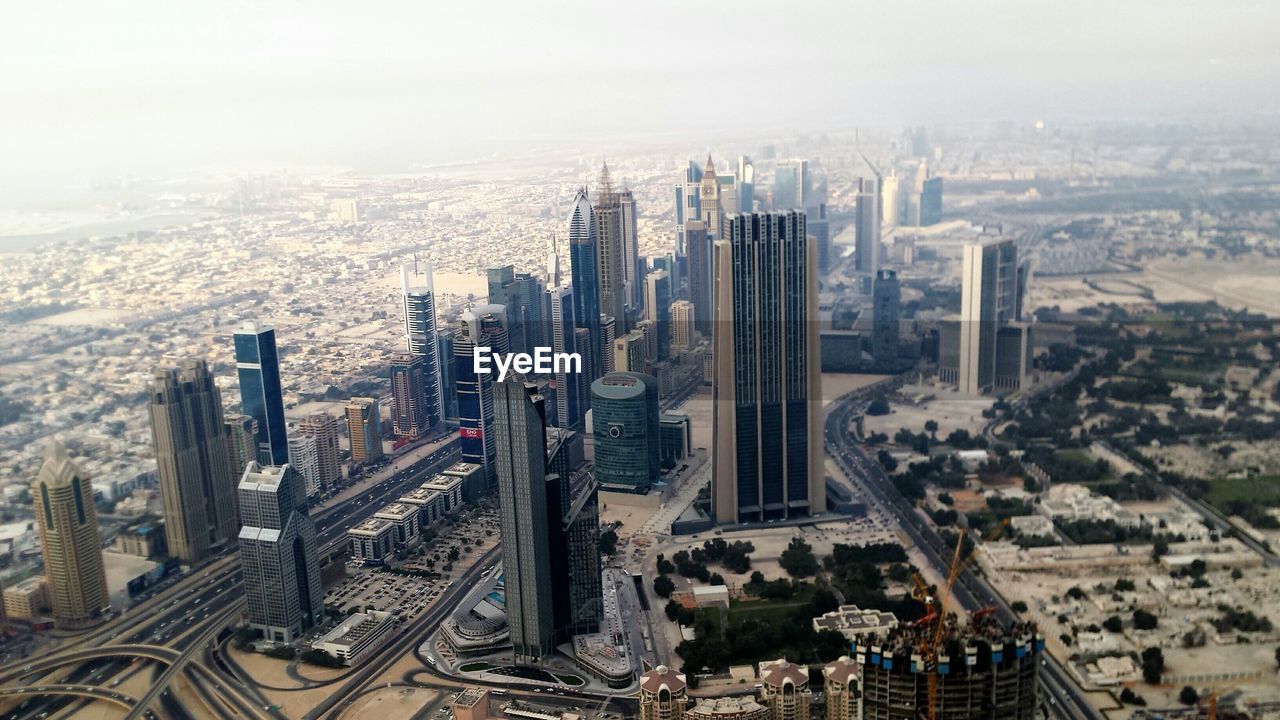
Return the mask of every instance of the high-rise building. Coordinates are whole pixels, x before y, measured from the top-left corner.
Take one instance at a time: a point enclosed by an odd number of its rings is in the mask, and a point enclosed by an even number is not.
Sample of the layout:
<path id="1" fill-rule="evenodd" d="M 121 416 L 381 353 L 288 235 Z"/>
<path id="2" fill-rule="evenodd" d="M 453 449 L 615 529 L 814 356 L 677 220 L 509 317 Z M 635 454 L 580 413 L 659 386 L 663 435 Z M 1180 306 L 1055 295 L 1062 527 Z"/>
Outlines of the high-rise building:
<path id="1" fill-rule="evenodd" d="M 902 223 L 904 211 L 904 197 L 901 191 L 900 179 L 892 169 L 889 174 L 881 179 L 881 220 L 883 228 L 888 229 L 896 227 Z"/>
<path id="2" fill-rule="evenodd" d="M 552 584 L 556 591 L 553 603 L 553 614 L 557 645 L 570 642 L 573 636 L 599 632 L 603 616 L 603 593 L 599 547 L 599 509 L 597 485 L 586 464 L 581 434 L 571 431 L 556 429 L 548 431 L 546 481 Z"/>
<path id="3" fill-rule="evenodd" d="M 655 270 L 646 275 L 646 317 L 655 323 L 657 334 L 657 360 L 666 360 L 670 353 L 671 321 L 671 285 L 668 273 L 663 270 Z"/>
<path id="4" fill-rule="evenodd" d="M 679 348 L 688 348 L 696 343 L 696 314 L 693 303 L 685 300 L 678 300 L 671 304 L 672 331 L 671 336 L 673 345 Z"/>
<path id="5" fill-rule="evenodd" d="M 659 665 L 641 675 L 639 686 L 639 720 L 683 720 L 688 701 L 686 676 L 665 665 Z"/>
<path id="6" fill-rule="evenodd" d="M 812 183 L 807 160 L 798 159 L 778 163 L 775 169 L 773 203 L 774 210 L 781 211 L 805 208 L 808 201 L 808 196 L 812 189 Z"/>
<path id="7" fill-rule="evenodd" d="M 89 476 L 73 463 L 61 443 L 52 442 L 31 488 L 37 527 L 40 534 L 47 593 L 54 618 L 59 625 L 71 628 L 85 627 L 98 621 L 109 607 L 109 597 L 105 574 L 92 485 Z"/>
<path id="8" fill-rule="evenodd" d="M 892 368 L 896 365 L 898 354 L 900 315 L 900 288 L 896 273 L 891 270 L 879 270 L 873 284 L 873 304 L 872 357 L 879 368 L 883 370 Z"/>
<path id="9" fill-rule="evenodd" d="M 451 328 L 445 328 L 437 331 L 437 344 L 438 356 L 441 362 L 441 392 L 444 399 L 443 413 L 446 420 L 454 423 L 458 422 L 458 408 L 454 344 L 455 330 Z"/>
<path id="10" fill-rule="evenodd" d="M 748 213 L 754 210 L 754 168 L 749 156 L 742 155 L 738 157 L 737 170 L 738 206 L 730 211 Z"/>
<path id="11" fill-rule="evenodd" d="M 289 449 L 290 459 L 289 464 L 301 477 L 304 490 L 307 497 L 318 497 L 322 491 L 322 486 L 318 442 L 316 438 L 308 435 L 294 435 L 289 438 Z"/>
<path id="12" fill-rule="evenodd" d="M 920 226 L 932 226 L 942 221 L 943 192 L 943 179 L 939 177 L 931 177 L 924 181 L 920 197 Z"/>
<path id="13" fill-rule="evenodd" d="M 734 213 L 739 211 L 740 204 L 738 183 L 735 175 L 731 174 L 718 174 L 716 178 L 719 188 L 719 194 L 721 206 L 723 212 Z"/>
<path id="14" fill-rule="evenodd" d="M 768 708 L 770 720 L 809 720 L 811 713 L 812 693 L 808 686 L 809 676 L 807 667 L 799 666 L 784 659 L 774 661 L 760 662 L 759 668 L 761 704 Z"/>
<path id="15" fill-rule="evenodd" d="M 401 267 L 401 278 L 405 328 L 406 348 L 410 354 L 421 358 L 422 388 L 420 395 L 421 428 L 415 437 L 423 436 L 436 428 L 443 418 L 444 399 L 440 371 L 441 362 L 437 336 L 436 307 L 432 273 L 429 264 L 421 274 L 406 265 Z"/>
<path id="16" fill-rule="evenodd" d="M 614 351 L 618 328 L 617 320 L 613 317 L 606 315 L 601 317 L 600 324 L 601 341 L 600 352 L 602 356 L 601 361 L 601 367 L 604 372 L 612 372 L 616 369 L 615 364 L 616 355 Z"/>
<path id="17" fill-rule="evenodd" d="M 687 260 L 688 268 L 689 299 L 694 307 L 695 329 L 705 337 L 710 337 L 713 314 L 713 263 L 714 241 L 701 220 L 689 221 L 685 234 L 689 251 Z"/>
<path id="18" fill-rule="evenodd" d="M 373 462 L 381 458 L 383 454 L 381 432 L 381 420 L 379 403 L 376 398 L 352 397 L 347 405 L 346 413 L 351 450 L 351 458 L 354 463 L 363 464 Z"/>
<path id="19" fill-rule="evenodd" d="M 639 254 L 638 237 L 637 207 L 633 192 L 625 187 L 617 193 L 621 216 L 623 281 L 627 310 L 627 327 L 631 327 L 632 319 L 639 316 L 644 307 L 644 276 L 647 270 L 644 262 Z"/>
<path id="20" fill-rule="evenodd" d="M 548 346 L 546 336 L 546 322 L 543 304 L 544 287 L 539 279 L 528 273 L 517 273 L 511 264 L 501 267 L 487 269 L 487 276 L 489 304 L 504 305 L 511 352 L 522 353 L 532 353 L 535 347 Z"/>
<path id="21" fill-rule="evenodd" d="M 299 474 L 290 465 L 263 467 L 255 463 L 247 467 L 238 487 L 241 528 L 239 535 L 239 547 L 250 628 L 267 640 L 290 643 L 323 620 L 323 597 L 315 529 L 307 514 L 306 497 Z"/>
<path id="22" fill-rule="evenodd" d="M 568 231 L 570 244 L 571 278 L 575 320 L 580 328 L 588 330 L 590 336 L 591 364 L 584 367 L 584 372 L 589 367 L 588 382 L 603 374 L 602 363 L 600 318 L 601 311 L 596 242 L 596 226 L 591 205 L 584 188 L 577 193 L 569 218 Z"/>
<path id="23" fill-rule="evenodd" d="M 628 372 L 643 373 L 646 368 L 646 339 L 642 330 L 637 329 L 617 339 L 614 344 L 614 355 L 611 372 Z M 594 409 L 596 397 L 593 384 L 592 406 Z"/>
<path id="24" fill-rule="evenodd" d="M 492 432 L 494 413 L 493 387 L 496 375 L 476 373 L 474 365 L 475 348 L 488 347 L 492 353 L 504 355 L 510 352 L 503 306 L 487 305 L 467 310 L 462 316 L 459 330 L 455 337 L 455 373 L 459 403 L 460 445 L 462 460 L 484 467 L 491 488 L 496 479 L 494 460 L 495 447 Z"/>
<path id="25" fill-rule="evenodd" d="M 1019 319 L 1015 313 L 1020 305 L 1016 241 L 1012 238 L 987 238 L 979 242 L 965 245 L 963 253 L 961 314 L 959 332 L 959 369 L 958 384 L 960 392 L 972 395 L 980 394 L 993 388 L 996 383 L 998 330 L 1007 323 Z"/>
<path id="26" fill-rule="evenodd" d="M 718 440 L 713 454 L 713 508 L 717 521 L 728 523 L 761 521 L 814 514 L 825 511 L 825 491 L 820 449 L 821 385 L 819 347 L 816 254 L 808 240 L 802 212 L 740 214 L 730 218 L 725 238 L 716 244 L 716 319 L 714 331 L 713 433 Z"/>
<path id="27" fill-rule="evenodd" d="M 822 670 L 824 683 L 823 690 L 826 703 L 826 720 L 860 720 L 861 714 L 859 705 L 858 674 L 857 667 L 849 656 L 844 656 L 825 665 Z"/>
<path id="28" fill-rule="evenodd" d="M 193 563 L 206 559 L 212 550 L 225 546 L 234 539 L 236 531 L 234 476 L 220 395 L 204 360 L 189 360 L 179 369 L 156 370 L 150 387 L 149 416 L 161 497 L 164 509 L 166 539 L 170 554 L 186 563 Z"/>
<path id="29" fill-rule="evenodd" d="M 242 411 L 255 419 L 258 430 L 258 461 L 270 464 L 283 464 L 287 462 L 287 434 L 275 331 L 270 326 L 261 326 L 250 320 L 234 333 L 234 347 L 241 398 Z"/>
<path id="30" fill-rule="evenodd" d="M 325 493 L 341 479 L 340 433 L 338 419 L 327 413 L 315 413 L 299 421 L 297 428 L 298 434 L 312 437 L 316 440 L 319 478 L 319 493 Z"/>
<path id="31" fill-rule="evenodd" d="M 419 439 L 427 435 L 431 428 L 428 407 L 426 375 L 423 356 L 410 353 L 395 353 L 390 358 L 390 367 L 389 372 L 393 405 L 392 409 L 393 431 L 397 438 Z"/>
<path id="32" fill-rule="evenodd" d="M 546 290 L 546 314 L 548 318 L 549 344 L 555 354 L 577 352 L 572 291 L 566 287 L 553 287 Z M 550 419 L 553 425 L 563 428 L 577 428 L 582 420 L 581 394 L 580 385 L 587 369 L 584 358 L 583 373 L 567 372 L 563 366 L 555 375 L 555 411 Z"/>
<path id="33" fill-rule="evenodd" d="M 819 273 L 824 276 L 829 270 L 833 260 L 834 250 L 830 235 L 827 205 L 823 202 L 806 208 L 806 225 L 807 231 L 814 239 L 816 251 L 818 257 L 817 261 Z"/>
<path id="34" fill-rule="evenodd" d="M 538 406 L 540 396 L 532 395 L 522 380 L 511 377 L 494 386 L 496 456 L 507 619 L 516 663 L 533 663 L 553 655 L 556 645 L 554 594 L 565 590 L 553 586 L 546 470 L 546 438 L 543 417 Z"/>
<path id="35" fill-rule="evenodd" d="M 881 199 L 878 179 L 861 178 L 859 182 L 859 190 L 855 197 L 855 215 L 856 219 L 855 240 L 855 271 L 873 278 L 880 267 L 881 228 L 880 211 Z"/>
<path id="36" fill-rule="evenodd" d="M 562 283 L 562 271 L 560 257 L 554 233 L 549 240 L 549 249 L 547 261 L 546 273 L 544 279 L 544 284 L 546 288 L 558 288 Z"/>
<path id="37" fill-rule="evenodd" d="M 635 372 L 613 372 L 591 383 L 592 394 L 595 478 L 607 489 L 644 492 L 658 480 L 660 469 L 658 387 L 657 380 L 651 376 Z"/>
<path id="38" fill-rule="evenodd" d="M 250 416 L 242 414 L 227 414 L 224 419 L 227 435 L 228 450 L 231 466 L 232 477 L 237 476 L 249 462 L 257 460 L 257 428 L 256 421 Z"/>
<path id="39" fill-rule="evenodd" d="M 710 236 L 713 242 L 721 237 L 723 233 L 723 224 L 725 211 L 721 196 L 721 185 L 715 171 L 713 160 L 709 154 L 699 190 L 700 200 L 699 199 L 700 214 L 698 218 L 703 222 L 705 230 Z"/>
<path id="40" fill-rule="evenodd" d="M 624 263 L 624 229 L 622 204 L 620 195 L 613 186 L 606 163 L 602 168 L 595 202 L 592 207 L 592 215 L 595 225 L 595 234 L 598 272 L 600 313 L 614 318 L 621 328 L 626 328 L 626 297 Z"/>
<path id="41" fill-rule="evenodd" d="M 701 220 L 700 193 L 703 171 L 694 161 L 690 160 L 687 167 L 681 169 L 681 178 L 674 186 L 674 199 L 676 240 L 675 249 L 677 256 L 688 256 L 688 244 L 686 236 L 687 223 L 692 220 Z"/>

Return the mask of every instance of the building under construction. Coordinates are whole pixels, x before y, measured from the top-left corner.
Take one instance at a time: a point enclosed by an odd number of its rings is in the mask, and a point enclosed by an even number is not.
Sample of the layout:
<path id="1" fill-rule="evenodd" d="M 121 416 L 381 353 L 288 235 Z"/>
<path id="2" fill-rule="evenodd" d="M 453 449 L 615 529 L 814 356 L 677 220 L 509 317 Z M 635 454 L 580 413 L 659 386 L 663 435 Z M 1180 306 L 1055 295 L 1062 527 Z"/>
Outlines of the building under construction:
<path id="1" fill-rule="evenodd" d="M 936 650 L 936 660 L 922 650 L 934 642 L 936 629 L 932 624 L 900 627 L 889 632 L 866 635 L 854 641 L 853 647 L 858 674 L 859 701 L 862 720 L 917 720 L 920 716 L 944 720 L 1032 720 L 1037 717 L 1038 669 L 1045 642 L 1032 623 L 1018 623 L 1008 627 L 989 617 L 977 617 L 969 625 L 959 625 L 951 615 L 947 617 Z"/>

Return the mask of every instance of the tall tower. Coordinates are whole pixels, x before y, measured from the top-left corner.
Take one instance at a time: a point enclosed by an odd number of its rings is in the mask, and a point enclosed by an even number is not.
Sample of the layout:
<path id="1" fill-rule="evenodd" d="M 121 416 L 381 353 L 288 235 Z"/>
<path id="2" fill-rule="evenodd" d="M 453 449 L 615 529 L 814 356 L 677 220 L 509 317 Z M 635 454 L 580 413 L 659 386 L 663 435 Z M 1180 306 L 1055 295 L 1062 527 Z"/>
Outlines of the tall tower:
<path id="1" fill-rule="evenodd" d="M 645 265 L 639 254 L 638 241 L 637 212 L 636 203 L 633 192 L 625 187 L 618 194 L 618 201 L 621 211 L 622 245 L 622 264 L 627 308 L 629 312 L 627 319 L 628 324 L 641 310 L 645 303 L 643 280 L 645 272 Z"/>
<path id="2" fill-rule="evenodd" d="M 856 217 L 855 246 L 855 270 L 874 278 L 879 268 L 881 239 L 881 228 L 880 211 L 881 201 L 879 180 L 862 178 L 859 182 L 859 190 L 855 198 Z"/>
<path id="3" fill-rule="evenodd" d="M 959 327 L 959 369 L 958 384 L 960 392 L 972 395 L 980 394 L 992 388 L 996 381 L 997 338 L 1000 327 L 1015 319 L 1020 303 L 1016 244 L 1013 238 L 989 238 L 980 242 L 965 245 L 963 253 L 961 317 Z"/>
<path id="4" fill-rule="evenodd" d="M 323 619 L 323 600 L 315 528 L 307 514 L 306 497 L 299 474 L 290 466 L 262 467 L 254 463 L 247 467 L 238 487 L 241 527 L 239 535 L 240 558 L 244 578 L 250 628 L 267 640 L 291 643 Z"/>
<path id="5" fill-rule="evenodd" d="M 686 167 L 682 168 L 680 180 L 675 184 L 674 191 L 675 228 L 676 232 L 675 255 L 685 257 L 688 253 L 688 245 L 686 235 L 686 223 L 692 220 L 701 220 L 700 189 L 703 172 L 694 161 L 690 160 Z"/>
<path id="6" fill-rule="evenodd" d="M 575 353 L 577 349 L 572 291 L 566 287 L 554 287 L 546 290 L 547 314 L 549 318 L 550 345 L 555 353 Z M 555 426 L 569 429 L 578 428 L 582 418 L 580 383 L 586 375 L 587 369 L 584 364 L 583 373 L 559 372 L 554 376 L 556 392 L 555 415 L 552 419 Z"/>
<path id="7" fill-rule="evenodd" d="M 250 416 L 242 414 L 230 414 L 225 417 L 224 422 L 227 431 L 228 451 L 230 459 L 232 478 L 236 477 L 249 462 L 257 460 L 257 425 L 255 420 Z"/>
<path id="8" fill-rule="evenodd" d="M 713 261 L 714 243 L 705 223 L 701 220 L 689 221 L 685 234 L 688 245 L 688 268 L 689 298 L 695 310 L 694 315 L 697 331 L 706 337 L 710 337 L 713 315 Z"/>
<path id="9" fill-rule="evenodd" d="M 560 258 L 555 237 L 553 234 L 549 240 L 549 250 L 547 264 L 546 275 L 544 280 L 546 288 L 558 288 L 562 282 L 562 274 Z"/>
<path id="10" fill-rule="evenodd" d="M 444 415 L 444 399 L 440 371 L 441 360 L 437 340 L 436 308 L 431 267 L 427 264 L 424 271 L 419 274 L 407 265 L 401 267 L 401 276 L 406 344 L 408 352 L 422 359 L 423 389 L 422 393 L 424 422 L 425 426 L 420 434 L 425 434 L 439 425 Z"/>
<path id="11" fill-rule="evenodd" d="M 353 462 L 362 464 L 374 461 L 382 457 L 381 421 L 379 403 L 376 398 L 352 397 L 349 402 L 346 411 L 351 449 L 351 457 Z"/>
<path id="12" fill-rule="evenodd" d="M 338 420 L 329 413 L 314 413 L 298 423 L 298 433 L 315 439 L 317 455 L 319 479 L 319 492 L 324 493 L 341 479 L 340 446 L 340 436 Z"/>
<path id="13" fill-rule="evenodd" d="M 109 598 L 103 563 L 92 485 L 89 477 L 74 464 L 61 444 L 53 441 L 48 448 L 44 461 L 31 488 L 37 524 L 40 533 L 45 574 L 52 613 L 58 624 L 70 628 L 84 627 L 95 623 L 109 607 Z"/>
<path id="14" fill-rule="evenodd" d="M 721 190 L 712 159 L 709 154 L 702 178 L 699 192 L 701 213 L 699 217 L 702 221 L 713 242 L 721 237 L 724 211 L 721 201 Z"/>
<path id="15" fill-rule="evenodd" d="M 660 469 L 658 383 L 654 377 L 636 372 L 613 372 L 592 383 L 595 478 L 608 489 L 644 492 L 658 480 Z"/>
<path id="16" fill-rule="evenodd" d="M 861 716 L 859 700 L 857 667 L 849 656 L 842 657 L 825 665 L 822 670 L 824 681 L 824 694 L 826 701 L 826 720 L 859 720 Z"/>
<path id="17" fill-rule="evenodd" d="M 517 663 L 534 663 L 555 653 L 554 594 L 565 589 L 553 587 L 546 471 L 546 433 L 540 405 L 542 399 L 516 377 L 510 377 L 494 386 L 496 451 L 501 535 L 504 551 L 503 567 L 509 630 Z"/>
<path id="18" fill-rule="evenodd" d="M 624 229 L 622 200 L 612 183 L 606 163 L 602 168 L 595 203 L 592 208 L 595 225 L 599 287 L 599 301 L 602 313 L 613 317 L 619 328 L 626 331 L 626 295 L 624 265 Z"/>
<path id="19" fill-rule="evenodd" d="M 900 313 L 900 286 L 894 270 L 879 270 L 873 284 L 873 305 L 872 355 L 878 367 L 883 371 L 889 371 L 896 366 L 898 356 Z"/>
<path id="20" fill-rule="evenodd" d="M 657 332 L 658 360 L 666 360 L 670 353 L 671 323 L 671 286 L 668 274 L 665 270 L 656 270 L 646 275 L 646 316 L 655 323 Z"/>
<path id="21" fill-rule="evenodd" d="M 753 165 L 750 157 L 743 155 L 738 157 L 737 170 L 737 179 L 739 206 L 732 211 L 736 212 L 751 213 L 754 209 L 754 188 L 755 182 Z"/>
<path id="22" fill-rule="evenodd" d="M 487 305 L 468 310 L 462 315 L 460 329 L 455 338 L 455 373 L 459 403 L 460 443 L 462 461 L 485 467 L 490 488 L 496 480 L 496 468 L 494 464 L 495 443 L 492 432 L 494 418 L 493 391 L 496 374 L 476 374 L 474 364 L 475 347 L 489 347 L 492 353 L 505 355 L 510 352 L 507 333 L 503 324 L 503 307 L 495 305 Z"/>
<path id="23" fill-rule="evenodd" d="M 170 554 L 186 563 L 194 563 L 206 559 L 212 550 L 222 547 L 234 540 L 237 529 L 235 512 L 234 474 L 220 395 L 204 360 L 188 360 L 178 369 L 156 370 L 150 388 L 149 415 L 160 490 L 164 511 L 166 540 Z"/>
<path id="24" fill-rule="evenodd" d="M 409 353 L 394 353 L 390 359 L 390 376 L 393 404 L 393 431 L 398 438 L 418 439 L 426 435 L 430 430 L 428 407 L 426 373 L 422 356 Z"/>
<path id="25" fill-rule="evenodd" d="M 596 240 L 596 226 L 591 205 L 584 188 L 577 193 L 569 218 L 568 231 L 570 244 L 571 276 L 575 321 L 578 327 L 589 331 L 592 360 L 588 382 L 603 374 L 601 361 L 600 296 L 598 276 Z"/>
<path id="26" fill-rule="evenodd" d="M 821 381 L 819 366 L 816 254 L 807 237 L 802 211 L 731 216 L 724 239 L 716 243 L 716 319 L 714 331 L 713 431 L 717 441 L 713 456 L 713 508 L 717 521 L 724 523 L 761 521 L 809 515 L 825 511 L 825 492 L 820 447 Z"/>
<path id="27" fill-rule="evenodd" d="M 694 305 L 690 302 L 685 300 L 679 300 L 671 304 L 672 330 L 672 344 L 679 348 L 686 349 L 693 346 L 696 336 L 695 324 L 696 320 Z"/>
<path id="28" fill-rule="evenodd" d="M 240 388 L 242 411 L 255 419 L 258 429 L 258 461 L 276 465 L 286 464 L 288 458 L 287 435 L 275 332 L 273 328 L 249 321 L 234 333 L 235 357 Z"/>

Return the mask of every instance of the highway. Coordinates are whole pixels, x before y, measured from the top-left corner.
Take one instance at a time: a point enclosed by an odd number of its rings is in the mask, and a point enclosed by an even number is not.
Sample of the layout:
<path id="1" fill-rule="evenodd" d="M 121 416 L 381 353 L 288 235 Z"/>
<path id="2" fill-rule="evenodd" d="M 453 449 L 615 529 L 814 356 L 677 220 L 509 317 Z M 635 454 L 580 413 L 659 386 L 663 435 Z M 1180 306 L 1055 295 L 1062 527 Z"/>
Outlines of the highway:
<path id="1" fill-rule="evenodd" d="M 824 432 L 827 451 L 851 480 L 857 483 L 894 517 L 899 527 L 908 534 L 913 542 L 942 576 L 946 577 L 952 552 L 938 534 L 897 490 L 878 462 L 866 456 L 853 438 L 849 428 L 854 416 L 863 410 L 877 388 L 865 388 L 839 398 L 826 416 Z M 1069 720 L 1101 720 L 1101 715 L 1088 703 L 1079 687 L 1067 676 L 1065 670 L 1048 653 L 1044 653 L 1044 661 L 1039 674 L 1045 702 L 1052 716 Z M 1006 622 L 1014 621 L 1016 615 L 986 581 L 966 569 L 952 591 L 957 604 L 969 612 L 995 604 L 999 617 Z"/>

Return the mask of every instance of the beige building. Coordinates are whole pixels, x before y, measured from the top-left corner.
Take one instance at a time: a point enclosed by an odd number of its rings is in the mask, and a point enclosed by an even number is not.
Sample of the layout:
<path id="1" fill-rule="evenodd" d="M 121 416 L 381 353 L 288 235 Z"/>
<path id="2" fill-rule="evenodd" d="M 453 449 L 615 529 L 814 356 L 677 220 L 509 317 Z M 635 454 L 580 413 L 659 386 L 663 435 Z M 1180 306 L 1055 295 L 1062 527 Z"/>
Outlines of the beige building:
<path id="1" fill-rule="evenodd" d="M 647 351 L 645 334 L 640 330 L 635 330 L 615 340 L 613 371 L 642 373 L 646 372 L 646 361 Z"/>
<path id="2" fill-rule="evenodd" d="M 463 690 L 452 703 L 452 712 L 454 720 L 487 720 L 488 716 L 489 696 L 487 689 L 468 687 Z"/>
<path id="3" fill-rule="evenodd" d="M 325 492 L 341 478 L 340 451 L 340 436 L 338 419 L 326 413 L 314 413 L 298 423 L 298 434 L 315 438 L 319 472 L 320 492 Z"/>
<path id="4" fill-rule="evenodd" d="M 742 696 L 706 698 L 701 699 L 691 708 L 686 711 L 684 716 L 686 720 L 771 720 L 769 709 L 750 697 Z"/>
<path id="5" fill-rule="evenodd" d="M 64 446 L 54 441 L 50 446 L 32 488 L 37 524 L 41 535 L 45 574 L 52 613 L 58 625 L 72 628 L 89 626 L 99 620 L 110 606 L 91 481 L 70 459 Z"/>
<path id="6" fill-rule="evenodd" d="M 665 665 L 661 665 L 641 675 L 639 697 L 639 720 L 683 720 L 688 701 L 685 675 L 676 671 Z"/>
<path id="7" fill-rule="evenodd" d="M 381 435 L 381 420 L 379 404 L 375 398 L 353 397 L 349 402 L 346 409 L 352 462 L 362 464 L 378 460 L 383 454 Z"/>
<path id="8" fill-rule="evenodd" d="M 812 694 L 808 687 L 809 676 L 806 666 L 793 664 L 784 659 L 760 663 L 760 701 L 769 711 L 769 720 L 809 720 L 812 701 Z"/>
<path id="9" fill-rule="evenodd" d="M 46 582 L 44 576 L 33 576 L 4 589 L 4 613 L 10 620 L 32 620 L 38 618 L 47 608 Z"/>
<path id="10" fill-rule="evenodd" d="M 826 720 L 856 720 L 861 717 L 858 702 L 858 682 L 857 667 L 849 656 L 844 656 L 823 667 L 824 685 L 824 693 L 826 704 Z"/>
<path id="11" fill-rule="evenodd" d="M 677 300 L 671 304 L 672 345 L 679 348 L 688 348 L 693 346 L 696 341 L 695 311 L 693 303 L 686 300 Z"/>

